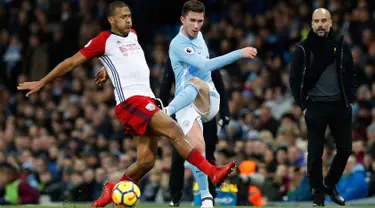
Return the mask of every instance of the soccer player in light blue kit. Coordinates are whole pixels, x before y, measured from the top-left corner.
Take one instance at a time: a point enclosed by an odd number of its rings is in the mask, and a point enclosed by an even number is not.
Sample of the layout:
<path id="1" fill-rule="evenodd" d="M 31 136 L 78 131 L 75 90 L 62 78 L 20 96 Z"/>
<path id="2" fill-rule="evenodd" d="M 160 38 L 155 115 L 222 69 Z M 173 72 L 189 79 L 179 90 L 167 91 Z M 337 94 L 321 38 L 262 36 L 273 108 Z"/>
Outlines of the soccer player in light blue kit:
<path id="1" fill-rule="evenodd" d="M 202 122 L 207 122 L 214 118 L 219 110 L 220 99 L 219 94 L 216 90 L 211 78 L 211 71 L 218 69 L 241 58 L 254 58 L 258 51 L 250 46 L 213 59 L 209 59 L 209 52 L 200 30 L 203 24 L 205 8 L 200 1 L 192 0 L 185 3 L 182 10 L 181 21 L 183 25 L 180 31 L 170 43 L 169 55 L 175 76 L 175 97 L 166 108 L 166 113 L 170 115 L 176 114 L 176 118 L 183 130 L 186 136 L 191 140 L 195 147 L 201 151 L 204 156 L 205 146 L 202 130 Z M 213 199 L 211 194 L 209 193 L 207 176 L 195 167 L 191 167 L 195 178 L 199 187 L 202 200 L 202 207 L 206 208 L 213 207 Z"/>

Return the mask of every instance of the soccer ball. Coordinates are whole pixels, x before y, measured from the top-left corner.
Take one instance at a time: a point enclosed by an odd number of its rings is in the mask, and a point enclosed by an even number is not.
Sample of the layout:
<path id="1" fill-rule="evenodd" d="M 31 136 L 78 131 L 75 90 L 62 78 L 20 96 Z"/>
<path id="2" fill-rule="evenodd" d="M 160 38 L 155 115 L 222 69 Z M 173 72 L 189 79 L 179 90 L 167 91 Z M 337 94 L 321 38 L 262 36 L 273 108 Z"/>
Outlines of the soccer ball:
<path id="1" fill-rule="evenodd" d="M 140 190 L 138 186 L 132 182 L 128 181 L 122 181 L 118 183 L 114 187 L 113 191 L 112 196 L 113 203 L 117 205 L 118 208 L 123 208 L 132 207 L 136 206 L 139 201 L 141 194 Z"/>

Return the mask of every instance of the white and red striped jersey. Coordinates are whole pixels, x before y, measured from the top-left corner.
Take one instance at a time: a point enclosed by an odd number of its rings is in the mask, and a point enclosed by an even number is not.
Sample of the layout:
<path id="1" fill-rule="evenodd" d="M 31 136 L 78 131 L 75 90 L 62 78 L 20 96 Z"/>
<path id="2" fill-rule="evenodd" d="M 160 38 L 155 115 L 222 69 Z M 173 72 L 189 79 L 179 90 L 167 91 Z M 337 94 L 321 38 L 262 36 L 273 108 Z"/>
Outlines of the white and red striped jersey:
<path id="1" fill-rule="evenodd" d="M 114 90 L 117 104 L 118 104 L 124 101 L 129 97 L 137 95 L 146 96 L 154 98 L 155 96 L 150 87 L 150 71 L 146 61 L 144 53 L 138 41 L 137 36 L 135 31 L 132 29 L 126 37 L 115 34 L 109 31 L 104 31 L 87 43 L 84 48 L 79 51 L 88 59 L 95 57 L 98 57 L 101 62 L 105 67 L 114 87 Z"/>

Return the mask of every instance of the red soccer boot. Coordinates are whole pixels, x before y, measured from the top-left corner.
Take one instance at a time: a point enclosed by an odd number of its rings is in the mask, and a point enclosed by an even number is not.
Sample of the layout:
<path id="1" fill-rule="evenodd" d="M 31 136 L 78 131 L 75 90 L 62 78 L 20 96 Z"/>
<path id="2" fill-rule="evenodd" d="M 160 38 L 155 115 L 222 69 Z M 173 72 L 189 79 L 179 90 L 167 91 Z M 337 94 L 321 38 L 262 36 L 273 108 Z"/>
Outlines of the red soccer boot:
<path id="1" fill-rule="evenodd" d="M 104 187 L 101 196 L 93 203 L 91 207 L 94 208 L 100 207 L 104 207 L 109 204 L 112 203 L 112 195 L 113 189 L 116 184 L 113 182 L 108 182 L 104 184 Z"/>
<path id="2" fill-rule="evenodd" d="M 234 169 L 235 167 L 236 166 L 234 161 L 233 161 L 228 164 L 224 166 L 220 167 L 216 167 L 216 169 L 215 171 L 210 177 L 211 180 L 214 185 L 218 185 L 222 183 L 229 175 Z"/>

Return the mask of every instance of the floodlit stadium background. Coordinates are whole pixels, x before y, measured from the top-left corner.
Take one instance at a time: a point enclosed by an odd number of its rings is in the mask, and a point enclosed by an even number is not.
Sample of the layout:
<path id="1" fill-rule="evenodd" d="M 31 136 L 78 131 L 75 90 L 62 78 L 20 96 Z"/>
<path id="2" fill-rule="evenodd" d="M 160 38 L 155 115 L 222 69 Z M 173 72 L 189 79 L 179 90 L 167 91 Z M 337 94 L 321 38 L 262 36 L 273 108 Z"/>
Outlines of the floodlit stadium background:
<path id="1" fill-rule="evenodd" d="M 368 186 L 368 196 L 375 196 L 375 105 L 375 11 L 375 1 L 369 0 L 287 0 L 283 1 L 271 0 L 206 0 L 206 17 L 202 32 L 208 45 L 212 58 L 251 44 L 259 50 L 256 60 L 240 60 L 221 70 L 230 101 L 231 121 L 219 134 L 216 158 L 219 165 L 234 159 L 239 164 L 245 160 L 256 161 L 256 171 L 262 183 L 256 184 L 261 192 L 263 201 L 303 201 L 311 198 L 306 175 L 306 126 L 300 109 L 295 105 L 288 86 L 288 65 L 293 44 L 305 38 L 310 28 L 311 15 L 314 8 L 325 7 L 332 12 L 333 29 L 342 31 L 351 47 L 360 85 L 357 94 L 357 101 L 353 107 L 353 155 L 340 182 L 342 192 L 349 189 L 359 191 L 365 187 L 357 187 L 358 180 L 365 180 Z M 25 173 L 30 184 L 38 188 L 42 195 L 55 202 L 68 200 L 72 202 L 92 202 L 100 193 L 103 182 L 108 179 L 117 179 L 134 160 L 136 155 L 135 143 L 130 137 L 126 136 L 120 123 L 114 116 L 113 109 L 115 105 L 112 86 L 109 80 L 103 88 L 96 88 L 93 77 L 102 65 L 96 58 L 64 77 L 57 80 L 37 94 L 26 99 L 23 92 L 16 92 L 17 83 L 40 79 L 61 61 L 75 53 L 102 30 L 108 29 L 105 14 L 107 1 L 73 0 L 0 0 L 0 162 L 8 161 Z M 137 32 L 140 43 L 144 50 L 151 72 L 151 86 L 158 96 L 168 52 L 169 41 L 178 33 L 180 13 L 184 0 L 130 0 L 125 2 L 129 4 L 133 14 L 133 27 Z M 143 202 L 168 203 L 170 198 L 167 191 L 171 158 L 171 147 L 165 139 L 159 145 L 159 157 L 154 168 L 141 184 Z M 333 140 L 328 128 L 324 156 L 324 172 L 329 166 L 335 151 Z M 187 170 L 185 174 L 184 202 L 193 201 L 193 175 Z M 241 183 L 239 170 L 233 177 L 233 183 Z M 361 177 L 350 178 L 354 174 Z"/>

